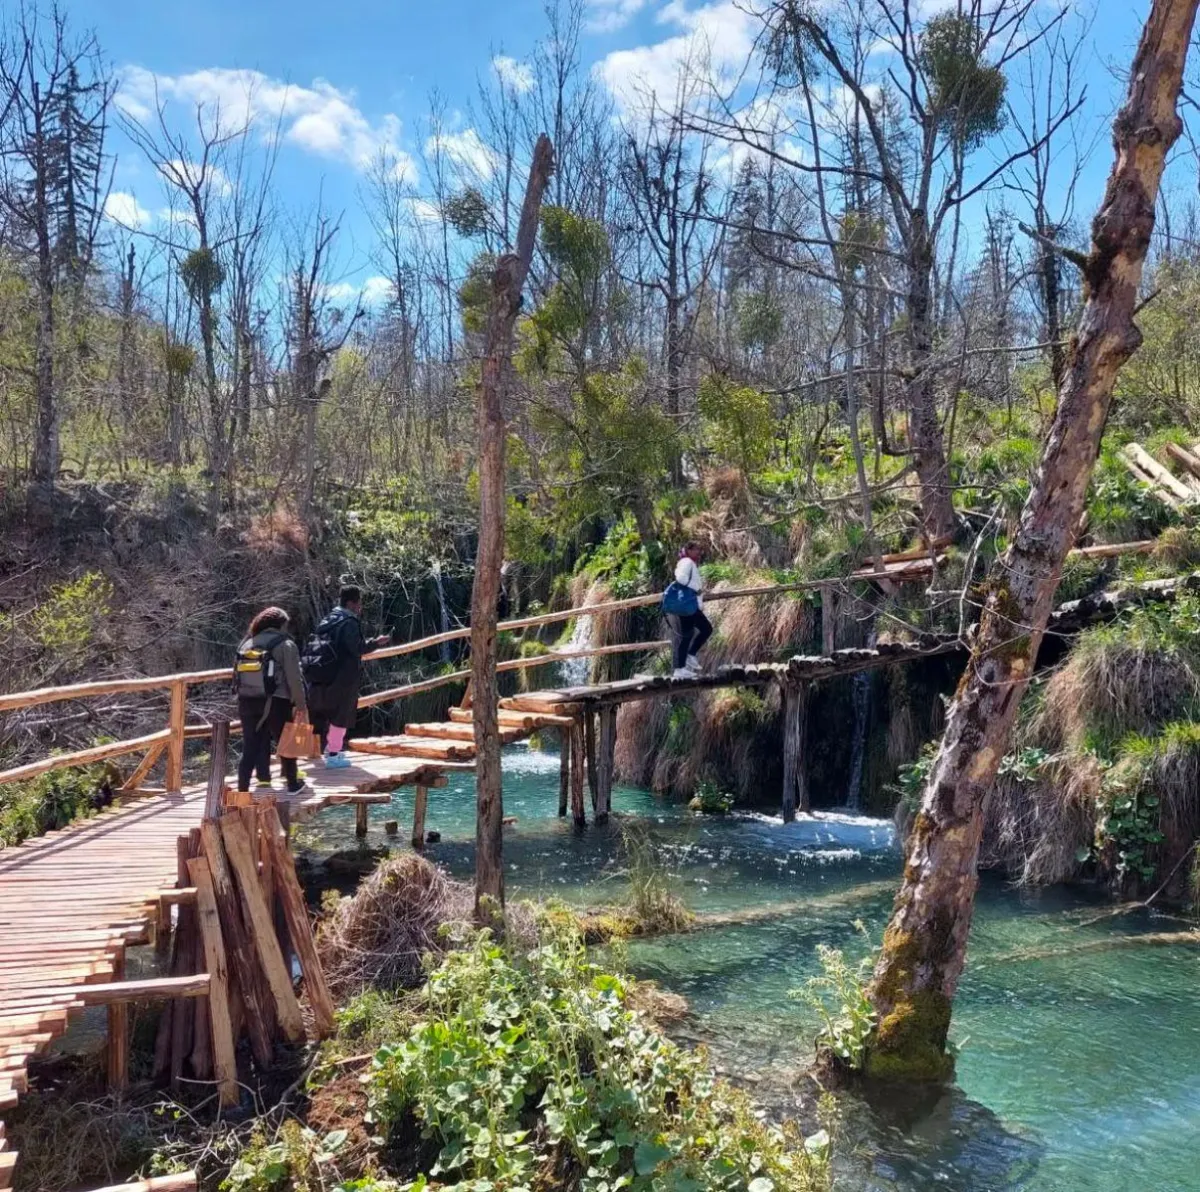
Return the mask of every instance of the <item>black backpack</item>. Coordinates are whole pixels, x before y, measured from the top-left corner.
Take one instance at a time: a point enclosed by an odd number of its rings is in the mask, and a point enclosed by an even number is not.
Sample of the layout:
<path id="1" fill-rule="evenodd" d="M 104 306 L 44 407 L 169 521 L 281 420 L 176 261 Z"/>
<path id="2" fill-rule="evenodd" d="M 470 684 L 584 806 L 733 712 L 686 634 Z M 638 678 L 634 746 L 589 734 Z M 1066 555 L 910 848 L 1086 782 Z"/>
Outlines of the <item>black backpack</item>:
<path id="1" fill-rule="evenodd" d="M 325 617 L 307 641 L 301 656 L 300 666 L 306 682 L 311 687 L 329 687 L 336 681 L 343 658 L 341 627 L 346 618 L 334 612 Z"/>
<path id="2" fill-rule="evenodd" d="M 277 687 L 276 666 L 273 652 L 288 636 L 281 632 L 265 640 L 263 644 L 255 647 L 253 638 L 246 639 L 238 649 L 234 666 L 233 689 L 235 696 L 242 698 L 270 698 Z"/>

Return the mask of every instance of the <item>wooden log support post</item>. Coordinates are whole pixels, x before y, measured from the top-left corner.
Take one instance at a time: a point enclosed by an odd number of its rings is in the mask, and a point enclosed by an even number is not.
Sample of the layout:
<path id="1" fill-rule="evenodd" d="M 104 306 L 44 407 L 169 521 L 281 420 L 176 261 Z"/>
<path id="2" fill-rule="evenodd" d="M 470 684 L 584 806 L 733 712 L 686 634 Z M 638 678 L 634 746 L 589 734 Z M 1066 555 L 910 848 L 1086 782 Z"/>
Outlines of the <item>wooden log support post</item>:
<path id="1" fill-rule="evenodd" d="M 585 738 L 586 774 L 592 807 L 594 815 L 598 810 L 598 791 L 599 787 L 597 769 L 597 748 L 596 713 L 591 711 L 585 711 L 583 719 Z"/>
<path id="2" fill-rule="evenodd" d="M 368 817 L 368 805 L 364 802 L 358 802 L 355 806 L 355 836 L 360 839 L 367 837 L 369 824 Z"/>
<path id="3" fill-rule="evenodd" d="M 826 583 L 821 589 L 822 651 L 825 657 L 831 657 L 836 648 L 838 605 L 838 596 L 832 583 Z"/>
<path id="4" fill-rule="evenodd" d="M 610 705 L 602 708 L 599 713 L 599 738 L 598 742 L 596 823 L 604 823 L 609 819 L 615 766 L 616 724 L 618 709 L 616 705 Z"/>
<path id="5" fill-rule="evenodd" d="M 272 856 L 278 891 L 292 941 L 298 957 L 318 1039 L 328 1037 L 334 1031 L 334 1002 L 316 952 L 315 943 L 304 897 L 287 844 L 286 833 L 274 805 L 263 808 L 263 833 Z"/>
<path id="6" fill-rule="evenodd" d="M 411 841 L 413 849 L 423 850 L 425 843 L 425 826 L 428 796 L 428 788 L 423 785 L 416 785 L 415 790 L 413 823 Z"/>
<path id="7" fill-rule="evenodd" d="M 808 812 L 809 806 L 805 752 L 808 693 L 808 685 L 804 683 L 785 683 L 783 687 L 784 722 L 782 819 L 786 823 L 794 821 L 797 811 Z"/>
<path id="8" fill-rule="evenodd" d="M 228 718 L 214 717 L 212 725 L 212 730 L 209 772 L 206 791 L 204 818 L 213 819 L 220 815 L 223 803 L 226 776 L 228 771 L 229 737 L 230 724 Z"/>
<path id="9" fill-rule="evenodd" d="M 262 891 L 253 848 L 241 814 L 234 812 L 220 818 L 220 832 L 230 864 L 237 881 L 244 923 L 259 960 L 273 999 L 283 1034 L 290 1042 L 300 1042 L 304 1037 L 303 1017 L 293 988 L 291 975 L 286 966 L 275 934 L 273 920 Z"/>
<path id="10" fill-rule="evenodd" d="M 127 1001 L 109 1003 L 107 1014 L 107 1082 L 110 1091 L 123 1092 L 129 1085 L 129 1010 Z M 123 981 L 125 974 L 125 948 L 121 947 L 115 957 L 112 975 L 113 982 Z"/>
<path id="11" fill-rule="evenodd" d="M 167 756 L 165 782 L 166 790 L 170 793 L 179 793 L 182 789 L 183 777 L 186 715 L 187 711 L 187 684 L 185 680 L 176 680 L 170 686 L 170 708 L 168 729 L 170 734 L 167 746 Z"/>
<path id="12" fill-rule="evenodd" d="M 160 742 L 150 747 L 141 761 L 121 787 L 121 793 L 131 793 L 137 791 L 152 770 L 166 748 L 166 742 Z"/>
<path id="13" fill-rule="evenodd" d="M 558 814 L 561 818 L 567 816 L 570 788 L 571 756 L 571 727 L 564 727 L 560 733 L 560 778 Z"/>
<path id="14" fill-rule="evenodd" d="M 584 798 L 585 774 L 585 744 L 582 718 L 576 718 L 570 731 L 570 798 L 572 814 L 577 827 L 585 827 L 587 822 Z"/>
<path id="15" fill-rule="evenodd" d="M 207 1001 L 210 1019 L 210 1033 L 214 1074 L 218 1086 L 219 1102 L 222 1107 L 236 1106 L 240 1098 L 229 995 L 229 975 L 217 904 L 208 862 L 203 856 L 189 860 L 188 866 L 191 880 L 196 889 L 198 921 L 210 983 Z"/>
<path id="16" fill-rule="evenodd" d="M 236 982 L 245 1008 L 244 1023 L 249 1031 L 252 1050 L 259 1067 L 268 1068 L 274 1056 L 268 1025 L 273 1021 L 273 1014 L 264 1000 L 253 944 L 243 921 L 237 893 L 227 859 L 220 829 L 215 821 L 204 821 L 201 828 L 205 856 L 208 863 L 232 976 Z"/>

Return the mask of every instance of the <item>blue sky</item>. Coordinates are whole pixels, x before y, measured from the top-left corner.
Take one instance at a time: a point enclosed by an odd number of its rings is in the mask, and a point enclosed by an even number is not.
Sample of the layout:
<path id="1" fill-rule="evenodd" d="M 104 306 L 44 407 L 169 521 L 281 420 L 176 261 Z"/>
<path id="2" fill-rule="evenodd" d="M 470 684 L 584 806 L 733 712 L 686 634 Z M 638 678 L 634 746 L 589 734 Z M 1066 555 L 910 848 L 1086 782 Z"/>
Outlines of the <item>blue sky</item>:
<path id="1" fill-rule="evenodd" d="M 221 98 L 227 106 L 252 78 L 263 110 L 286 106 L 283 141 L 275 173 L 276 187 L 294 213 L 313 209 L 320 195 L 327 209 L 345 212 L 342 270 L 357 285 L 369 274 L 370 233 L 359 200 L 365 164 L 381 145 L 413 158 L 412 173 L 417 180 L 430 93 L 436 90 L 445 100 L 451 132 L 464 155 L 472 150 L 469 108 L 481 77 L 487 77 L 501 54 L 511 78 L 521 85 L 521 65 L 546 30 L 542 0 L 341 0 L 199 0 L 64 0 L 74 25 L 95 28 L 107 58 L 125 80 L 125 102 L 134 113 L 147 114 L 155 77 L 175 119 L 181 123 L 197 99 Z M 746 56 L 756 24 L 737 0 L 589 0 L 588 27 L 581 48 L 584 62 L 621 101 L 636 77 L 666 89 L 689 38 L 704 37 L 718 67 L 736 68 Z M 1121 87 L 1112 71 L 1128 64 L 1148 3 L 1099 0 L 1098 14 L 1088 36 L 1089 119 L 1108 120 Z M 117 131 L 114 211 L 148 229 L 163 218 L 166 195 L 160 178 Z M 1079 214 L 1087 218 L 1097 202 L 1110 159 L 1107 136 L 1099 136 L 1078 197 Z M 930 12 L 943 5 L 923 0 Z"/>

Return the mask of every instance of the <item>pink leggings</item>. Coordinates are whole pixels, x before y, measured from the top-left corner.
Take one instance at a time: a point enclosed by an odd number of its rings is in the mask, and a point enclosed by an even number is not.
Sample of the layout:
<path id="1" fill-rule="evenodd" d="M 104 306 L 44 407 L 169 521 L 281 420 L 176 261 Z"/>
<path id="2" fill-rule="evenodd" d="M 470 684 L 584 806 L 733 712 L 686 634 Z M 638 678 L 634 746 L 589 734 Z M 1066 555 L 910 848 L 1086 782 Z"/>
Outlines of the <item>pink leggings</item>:
<path id="1" fill-rule="evenodd" d="M 342 751 L 347 731 L 345 727 L 330 725 L 327 731 L 327 751 L 330 753 L 338 753 Z"/>

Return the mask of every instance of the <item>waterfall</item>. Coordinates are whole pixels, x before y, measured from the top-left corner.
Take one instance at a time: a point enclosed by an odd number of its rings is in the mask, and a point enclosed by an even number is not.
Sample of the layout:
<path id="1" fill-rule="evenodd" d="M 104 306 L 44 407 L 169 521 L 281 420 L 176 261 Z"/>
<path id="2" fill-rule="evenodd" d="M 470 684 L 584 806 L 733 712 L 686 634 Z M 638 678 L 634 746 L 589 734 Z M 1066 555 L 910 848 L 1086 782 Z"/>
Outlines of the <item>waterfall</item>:
<path id="1" fill-rule="evenodd" d="M 852 740 L 850 774 L 846 801 L 847 809 L 856 811 L 861 809 L 862 785 L 865 757 L 868 719 L 873 675 L 872 671 L 861 671 L 852 678 L 852 704 L 854 715 L 854 727 Z M 875 647 L 877 635 L 873 627 L 868 638 L 868 647 Z"/>
<path id="2" fill-rule="evenodd" d="M 590 616 L 582 616 L 575 619 L 570 639 L 561 647 L 562 651 L 568 653 L 590 649 L 594 639 L 594 618 Z M 588 657 L 566 659 L 559 663 L 562 679 L 565 686 L 584 686 L 590 681 L 592 659 Z"/>
<path id="3" fill-rule="evenodd" d="M 445 633 L 450 631 L 452 627 L 450 614 L 446 598 L 440 567 L 440 563 L 435 561 L 432 567 L 432 571 L 437 591 L 440 613 L 440 632 Z M 440 643 L 440 655 L 442 663 L 449 663 L 451 659 L 451 649 L 449 641 Z"/>

